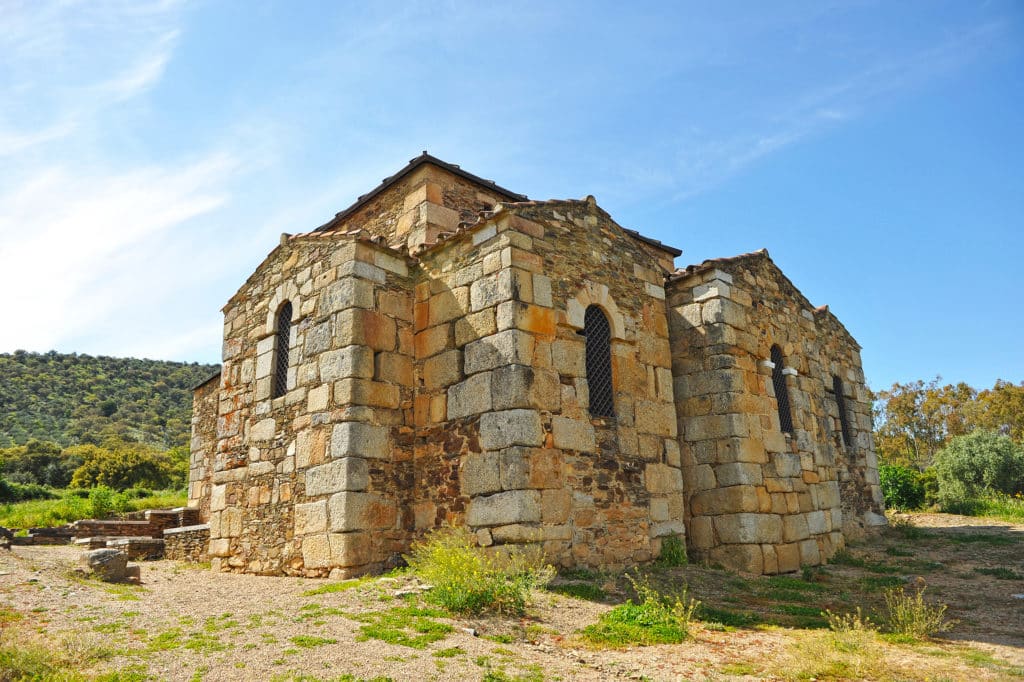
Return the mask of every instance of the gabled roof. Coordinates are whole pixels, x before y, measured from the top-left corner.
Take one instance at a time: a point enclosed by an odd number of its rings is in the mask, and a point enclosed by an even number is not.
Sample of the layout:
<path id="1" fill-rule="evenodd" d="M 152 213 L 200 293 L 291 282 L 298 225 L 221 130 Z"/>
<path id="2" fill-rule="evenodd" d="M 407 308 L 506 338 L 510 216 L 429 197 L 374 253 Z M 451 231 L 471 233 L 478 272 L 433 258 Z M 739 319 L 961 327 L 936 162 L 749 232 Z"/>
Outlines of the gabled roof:
<path id="1" fill-rule="evenodd" d="M 392 176 L 387 177 L 378 186 L 368 193 L 358 197 L 355 203 L 335 215 L 335 217 L 314 231 L 321 231 L 330 229 L 364 206 L 377 196 L 406 176 L 427 163 L 436 166 L 452 174 L 470 181 L 513 201 L 526 201 L 529 197 L 511 191 L 498 185 L 493 181 L 475 175 L 463 170 L 457 165 L 448 163 L 431 155 L 425 149 L 421 155 L 410 160 L 408 164 Z"/>

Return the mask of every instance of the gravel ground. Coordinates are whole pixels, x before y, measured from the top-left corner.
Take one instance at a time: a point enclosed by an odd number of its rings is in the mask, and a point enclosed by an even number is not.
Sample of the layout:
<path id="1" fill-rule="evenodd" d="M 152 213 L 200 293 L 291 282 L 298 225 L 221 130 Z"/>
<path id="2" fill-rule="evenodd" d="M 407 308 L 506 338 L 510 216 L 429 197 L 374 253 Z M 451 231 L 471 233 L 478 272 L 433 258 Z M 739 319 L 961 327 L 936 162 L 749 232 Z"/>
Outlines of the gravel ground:
<path id="1" fill-rule="evenodd" d="M 368 678 L 382 676 L 400 680 L 560 679 L 567 680 L 645 679 L 762 679 L 786 676 L 768 663 L 783 660 L 801 632 L 782 628 L 756 628 L 721 631 L 697 625 L 694 640 L 682 644 L 618 650 L 596 650 L 585 647 L 573 633 L 596 620 L 611 605 L 540 592 L 528 618 L 433 619 L 452 626 L 452 632 L 420 649 L 363 637 L 358 614 L 386 611 L 406 604 L 395 595 L 416 585 L 410 577 L 376 578 L 344 591 L 307 594 L 329 583 L 302 579 L 214 573 L 171 561 L 143 562 L 140 586 L 112 586 L 78 577 L 73 572 L 79 552 L 70 546 L 54 547 L 16 547 L 0 554 L 0 603 L 24 616 L 17 626 L 37 630 L 46 641 L 60 647 L 103 645 L 115 654 L 88 672 L 140 668 L 155 678 L 173 680 L 239 680 Z M 1024 527 L 943 515 L 916 515 L 915 524 L 934 527 L 937 534 L 1002 533 L 1014 538 L 1014 544 L 963 543 L 947 540 L 913 542 L 914 560 L 942 562 L 945 568 L 929 576 L 929 593 L 939 596 L 962 623 L 949 635 L 958 642 L 939 645 L 960 652 L 964 644 L 1024 668 L 1024 601 L 1011 595 L 1024 592 L 1024 582 L 980 576 L 973 568 L 1016 563 L 1017 570 L 1024 571 Z M 726 592 L 735 575 L 698 567 L 678 568 L 674 579 L 687 580 L 698 598 Z M 955 665 L 950 679 L 1001 679 L 1007 669 L 964 668 L 962 678 Z M 853 547 L 855 551 L 878 554 L 902 541 L 889 532 L 884 538 Z M 840 577 L 856 569 L 845 565 L 828 568 Z M 610 604 L 626 596 L 613 594 Z"/>

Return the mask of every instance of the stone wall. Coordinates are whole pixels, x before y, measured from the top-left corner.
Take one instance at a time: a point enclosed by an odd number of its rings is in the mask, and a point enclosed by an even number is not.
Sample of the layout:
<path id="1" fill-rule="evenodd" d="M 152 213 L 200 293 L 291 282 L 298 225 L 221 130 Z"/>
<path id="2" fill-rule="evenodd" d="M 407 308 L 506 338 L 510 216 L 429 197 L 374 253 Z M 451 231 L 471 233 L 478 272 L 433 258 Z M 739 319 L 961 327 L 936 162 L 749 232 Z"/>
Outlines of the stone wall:
<path id="1" fill-rule="evenodd" d="M 862 525 L 883 522 L 872 453 L 870 409 L 856 342 L 830 317 L 822 318 L 762 251 L 739 258 L 713 261 L 677 274 L 668 287 L 673 363 L 683 458 L 690 547 L 695 556 L 756 573 L 777 573 L 826 562 L 844 543 L 844 507 L 859 516 L 845 521 Z M 772 345 L 781 347 L 793 421 L 792 434 L 781 431 L 770 358 Z M 832 374 L 843 377 L 854 442 L 844 445 L 838 427 L 838 410 L 832 390 Z M 857 501 L 845 505 L 840 496 L 840 478 L 847 486 L 843 496 Z"/>
<path id="2" fill-rule="evenodd" d="M 193 396 L 192 428 L 188 493 L 188 505 L 199 510 L 200 518 L 205 521 L 209 518 L 209 506 L 212 487 L 211 483 L 213 458 L 217 445 L 217 406 L 220 388 L 219 377 L 212 377 L 194 389 Z"/>
<path id="3" fill-rule="evenodd" d="M 198 563 L 206 561 L 208 557 L 207 552 L 209 540 L 209 524 L 199 524 L 164 530 L 164 558 L 168 559 Z"/>

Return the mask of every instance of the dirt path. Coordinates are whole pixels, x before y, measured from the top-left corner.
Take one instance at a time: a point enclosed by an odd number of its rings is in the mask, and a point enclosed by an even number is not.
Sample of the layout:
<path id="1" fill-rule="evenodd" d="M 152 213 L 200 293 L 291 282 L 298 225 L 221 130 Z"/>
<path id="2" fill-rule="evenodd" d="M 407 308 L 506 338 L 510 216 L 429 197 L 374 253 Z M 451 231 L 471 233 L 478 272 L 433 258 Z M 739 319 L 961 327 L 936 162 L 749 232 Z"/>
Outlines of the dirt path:
<path id="1" fill-rule="evenodd" d="M 749 626 L 698 624 L 694 640 L 678 645 L 598 651 L 584 647 L 575 633 L 625 598 L 624 583 L 609 575 L 591 581 L 607 589 L 607 598 L 594 602 L 549 592 L 539 593 L 527 619 L 451 619 L 434 615 L 418 616 L 398 594 L 411 585 L 409 578 L 377 578 L 343 591 L 310 593 L 328 582 L 216 573 L 168 561 L 144 562 L 141 587 L 111 586 L 73 576 L 78 551 L 70 547 L 18 547 L 0 554 L 0 602 L 22 618 L 7 626 L 60 651 L 105 651 L 90 671 L 122 670 L 167 680 L 347 679 L 443 680 L 780 679 L 798 676 L 826 633 L 793 626 L 779 614 L 792 613 L 820 627 L 820 609 L 876 608 L 882 597 L 877 585 L 902 583 L 923 575 L 930 597 L 948 603 L 950 615 L 961 620 L 945 641 L 922 646 L 883 645 L 903 679 L 1009 679 L 1024 674 L 1024 600 L 1012 596 L 1024 592 L 1024 526 L 942 515 L 914 515 L 914 524 L 927 530 L 893 529 L 853 547 L 840 563 L 815 574 L 822 586 L 802 593 L 798 578 L 748 580 L 724 571 L 692 566 L 656 574 L 661 584 L 689 582 L 692 594 L 728 617 L 748 618 Z M 407 646 L 417 624 L 438 636 L 421 648 Z M 875 680 L 879 673 L 847 667 L 845 675 Z"/>

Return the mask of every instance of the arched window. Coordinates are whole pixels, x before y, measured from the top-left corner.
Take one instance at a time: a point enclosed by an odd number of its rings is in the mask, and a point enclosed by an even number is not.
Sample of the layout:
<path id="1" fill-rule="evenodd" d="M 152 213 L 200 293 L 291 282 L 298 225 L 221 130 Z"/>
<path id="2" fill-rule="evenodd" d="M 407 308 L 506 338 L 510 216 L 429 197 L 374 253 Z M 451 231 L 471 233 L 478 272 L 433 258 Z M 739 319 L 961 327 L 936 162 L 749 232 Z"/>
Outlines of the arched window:
<path id="1" fill-rule="evenodd" d="M 287 381 L 289 365 L 289 358 L 290 332 L 292 312 L 292 304 L 286 300 L 279 308 L 276 319 L 275 334 L 274 366 L 272 392 L 272 397 L 276 398 L 284 395 L 287 390 Z"/>
<path id="2" fill-rule="evenodd" d="M 839 414 L 841 429 L 842 441 L 844 446 L 848 446 L 852 444 L 848 419 L 845 405 L 844 388 L 843 382 L 838 376 L 833 375 L 833 390 Z"/>
<path id="3" fill-rule="evenodd" d="M 788 390 L 783 372 L 784 366 L 784 361 L 781 349 L 774 344 L 771 348 L 771 360 L 774 365 L 772 372 L 772 379 L 777 401 L 778 412 L 781 430 L 788 433 L 793 433 L 793 427 Z"/>
<path id="4" fill-rule="evenodd" d="M 586 373 L 589 392 L 589 411 L 592 416 L 614 416 L 614 409 L 610 345 L 610 325 L 603 311 L 597 305 L 591 305 L 585 310 L 583 334 L 586 340 Z"/>

